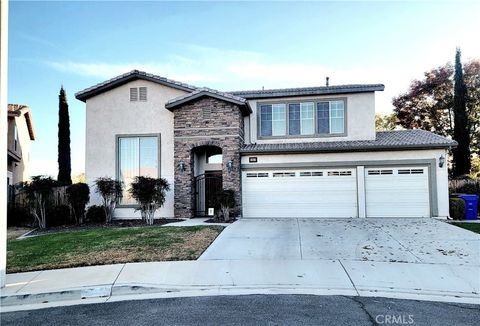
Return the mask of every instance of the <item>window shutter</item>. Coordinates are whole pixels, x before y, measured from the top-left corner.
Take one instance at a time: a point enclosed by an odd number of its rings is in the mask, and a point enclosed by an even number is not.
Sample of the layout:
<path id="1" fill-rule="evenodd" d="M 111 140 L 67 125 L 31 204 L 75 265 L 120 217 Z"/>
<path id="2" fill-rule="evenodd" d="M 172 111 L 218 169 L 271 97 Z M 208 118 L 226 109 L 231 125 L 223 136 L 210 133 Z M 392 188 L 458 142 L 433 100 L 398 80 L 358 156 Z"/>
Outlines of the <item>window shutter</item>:
<path id="1" fill-rule="evenodd" d="M 139 90 L 139 100 L 142 101 L 147 101 L 147 87 L 140 87 Z"/>
<path id="2" fill-rule="evenodd" d="M 130 101 L 138 101 L 138 89 L 136 88 L 130 88 Z"/>

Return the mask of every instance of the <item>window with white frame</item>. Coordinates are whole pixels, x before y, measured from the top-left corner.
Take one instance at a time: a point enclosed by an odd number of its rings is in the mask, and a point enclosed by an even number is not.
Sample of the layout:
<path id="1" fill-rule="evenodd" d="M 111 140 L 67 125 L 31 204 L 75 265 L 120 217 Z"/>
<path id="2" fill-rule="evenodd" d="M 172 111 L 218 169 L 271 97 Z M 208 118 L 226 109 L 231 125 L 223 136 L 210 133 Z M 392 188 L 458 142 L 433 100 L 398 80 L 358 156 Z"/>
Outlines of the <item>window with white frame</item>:
<path id="1" fill-rule="evenodd" d="M 131 205 L 136 204 L 135 200 L 129 194 L 130 185 L 136 176 L 143 176 L 157 178 L 159 177 L 159 164 L 158 160 L 159 140 L 157 136 L 123 136 L 118 138 L 118 178 L 123 184 L 123 196 L 121 204 L 126 205 Z"/>
<path id="2" fill-rule="evenodd" d="M 18 129 L 16 125 L 14 125 L 14 151 L 16 152 L 18 149 Z"/>
<path id="3" fill-rule="evenodd" d="M 286 134 L 286 104 L 271 104 L 267 105 L 260 105 L 261 127 L 261 134 L 264 136 L 282 136 Z"/>
<path id="4" fill-rule="evenodd" d="M 259 137 L 300 136 L 318 135 L 320 136 L 340 134 L 345 134 L 345 100 L 333 100 L 331 101 L 308 102 L 290 103 L 260 104 L 259 109 Z"/>

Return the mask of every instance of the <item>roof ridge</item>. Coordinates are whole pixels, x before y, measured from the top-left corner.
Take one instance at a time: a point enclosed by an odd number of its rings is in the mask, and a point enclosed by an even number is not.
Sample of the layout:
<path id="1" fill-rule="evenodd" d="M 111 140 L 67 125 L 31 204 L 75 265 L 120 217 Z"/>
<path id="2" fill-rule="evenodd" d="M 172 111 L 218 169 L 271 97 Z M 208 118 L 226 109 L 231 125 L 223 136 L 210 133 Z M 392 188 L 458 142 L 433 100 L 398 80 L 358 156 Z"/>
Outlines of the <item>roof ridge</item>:
<path id="1" fill-rule="evenodd" d="M 181 89 L 192 91 L 196 90 L 199 87 L 171 79 L 143 71 L 135 69 L 128 72 L 114 77 L 104 81 L 96 84 L 85 89 L 75 93 L 75 98 L 82 100 L 88 98 L 89 93 L 94 93 L 97 89 L 99 94 L 102 90 L 102 88 L 108 88 L 109 84 L 121 83 L 123 79 L 124 80 L 128 80 L 130 78 L 136 78 L 134 77 L 142 78 L 142 77 L 148 80 L 155 81 L 168 84 L 173 87 L 177 87 Z M 92 94 L 93 96 L 97 94 Z"/>
<path id="2" fill-rule="evenodd" d="M 379 87 L 384 87 L 384 84 L 377 83 L 375 84 L 342 84 L 338 85 L 320 86 L 293 87 L 281 88 L 257 89 L 242 90 L 234 91 L 228 91 L 228 93 L 244 93 L 263 92 L 282 91 L 297 90 L 320 89 L 332 89 L 345 88 L 347 87 L 352 88 Z"/>

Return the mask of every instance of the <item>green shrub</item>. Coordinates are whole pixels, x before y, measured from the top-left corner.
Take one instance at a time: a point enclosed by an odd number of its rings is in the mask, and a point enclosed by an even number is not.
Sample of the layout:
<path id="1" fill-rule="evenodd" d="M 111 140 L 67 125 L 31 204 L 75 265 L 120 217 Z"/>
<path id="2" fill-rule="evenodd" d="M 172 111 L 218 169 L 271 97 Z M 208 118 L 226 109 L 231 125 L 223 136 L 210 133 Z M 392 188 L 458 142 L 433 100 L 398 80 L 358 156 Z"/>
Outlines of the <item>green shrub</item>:
<path id="1" fill-rule="evenodd" d="M 215 194 L 215 206 L 216 210 L 220 212 L 223 217 L 224 221 L 228 222 L 230 219 L 230 209 L 234 208 L 235 206 L 235 194 L 233 190 L 229 189 L 225 190 L 222 190 Z"/>
<path id="2" fill-rule="evenodd" d="M 106 223 L 110 223 L 112 219 L 115 208 L 118 203 L 122 197 L 123 186 L 120 181 L 114 180 L 108 177 L 103 177 L 95 179 L 96 190 L 98 194 L 102 197 L 103 201 L 103 206 L 105 211 Z"/>
<path id="3" fill-rule="evenodd" d="M 46 209 L 46 214 L 47 218 L 46 223 L 47 227 L 51 227 L 72 224 L 73 220 L 71 216 L 71 211 L 70 206 L 66 205 L 59 205 L 55 206 L 48 206 Z"/>
<path id="4" fill-rule="evenodd" d="M 14 226 L 31 226 L 33 218 L 31 214 L 29 209 L 21 206 L 14 206 L 16 207 L 9 206 L 7 210 L 7 226 L 11 227 Z"/>
<path id="5" fill-rule="evenodd" d="M 154 178 L 139 176 L 137 176 L 131 184 L 129 191 L 131 195 L 139 204 L 139 209 L 141 212 L 142 218 L 146 221 L 148 225 L 153 225 L 154 219 L 155 211 L 162 207 L 166 198 L 166 194 L 170 189 L 169 183 L 163 178 Z"/>
<path id="6" fill-rule="evenodd" d="M 462 185 L 456 189 L 458 193 L 471 194 L 479 195 L 480 193 L 479 184 L 474 182 L 469 182 Z"/>
<path id="7" fill-rule="evenodd" d="M 465 219 L 466 209 L 465 203 L 463 199 L 459 198 L 450 198 L 450 217 L 454 219 L 455 220 L 461 220 Z"/>
<path id="8" fill-rule="evenodd" d="M 105 211 L 103 206 L 93 205 L 89 207 L 88 208 L 86 212 L 86 217 L 85 219 L 86 223 L 100 223 L 105 222 L 106 217 L 105 215 Z"/>
<path id="9" fill-rule="evenodd" d="M 42 229 L 46 228 L 47 212 L 47 208 L 51 201 L 54 189 L 57 185 L 57 181 L 53 180 L 51 177 L 45 176 L 33 176 L 30 182 L 26 182 L 23 187 L 27 195 L 27 199 L 28 205 L 30 212 L 34 218 L 36 224 Z"/>
<path id="10" fill-rule="evenodd" d="M 85 208 L 89 201 L 90 197 L 90 190 L 88 185 L 84 183 L 77 183 L 68 187 L 66 190 L 67 199 L 72 209 L 73 216 L 76 224 L 81 224 L 84 222 L 85 214 Z"/>

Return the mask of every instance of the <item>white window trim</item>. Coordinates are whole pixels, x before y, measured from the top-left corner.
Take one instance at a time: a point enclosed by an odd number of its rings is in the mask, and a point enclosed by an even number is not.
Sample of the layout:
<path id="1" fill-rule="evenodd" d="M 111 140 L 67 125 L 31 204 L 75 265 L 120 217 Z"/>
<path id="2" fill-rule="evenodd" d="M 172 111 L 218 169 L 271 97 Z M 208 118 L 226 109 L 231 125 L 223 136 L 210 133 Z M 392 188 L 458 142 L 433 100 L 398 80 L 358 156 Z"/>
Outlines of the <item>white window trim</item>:
<path id="1" fill-rule="evenodd" d="M 347 103 L 348 99 L 347 97 L 343 97 L 339 98 L 329 98 L 321 99 L 323 98 L 309 100 L 278 102 L 259 102 L 256 104 L 257 110 L 256 119 L 257 117 L 256 130 L 257 128 L 256 138 L 260 140 L 298 138 L 317 138 L 340 137 L 344 137 L 348 136 L 348 131 L 347 113 L 348 107 Z M 302 134 L 302 103 L 313 103 L 313 114 L 314 132 L 311 134 Z M 342 132 L 332 132 L 331 129 L 332 120 L 331 107 L 331 103 L 339 101 L 343 102 L 343 118 Z M 329 127 L 329 133 L 319 133 L 318 123 L 317 106 L 319 102 L 329 102 L 329 115 L 328 119 Z M 290 135 L 289 130 L 289 104 L 300 104 L 300 134 Z M 274 134 L 274 129 L 273 127 L 274 121 L 281 121 L 279 120 L 274 120 L 273 108 L 278 105 L 282 105 L 285 109 L 285 130 L 284 134 Z M 271 106 L 272 112 L 272 135 L 262 135 L 262 122 L 261 107 L 264 106 Z"/>
<path id="2" fill-rule="evenodd" d="M 161 176 L 161 133 L 155 134 L 119 134 L 114 137 L 116 138 L 115 145 L 115 158 L 116 162 L 115 167 L 116 171 L 115 174 L 116 180 L 120 180 L 120 139 L 125 138 L 133 138 L 152 137 L 156 137 L 157 141 L 157 177 L 160 178 Z M 139 204 L 125 204 L 119 203 L 116 207 L 123 208 L 137 208 Z"/>
<path id="3" fill-rule="evenodd" d="M 316 128 L 315 117 L 315 103 L 313 102 L 301 102 L 300 105 L 300 136 L 314 135 L 315 133 Z M 310 120 L 313 125 L 312 133 L 304 133 L 304 120 Z M 303 117 L 305 108 L 305 112 L 309 107 L 305 105 L 310 104 L 311 104 L 312 116 L 312 118 L 305 118 Z"/>

